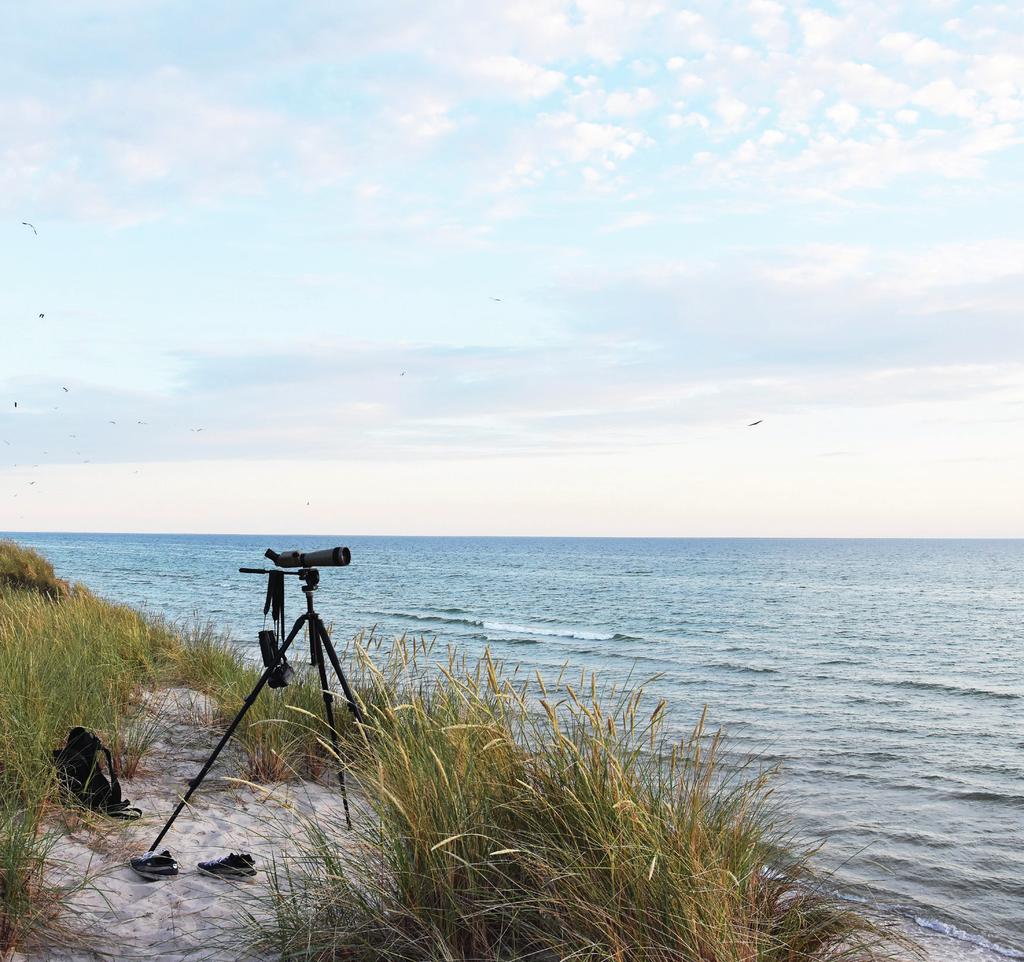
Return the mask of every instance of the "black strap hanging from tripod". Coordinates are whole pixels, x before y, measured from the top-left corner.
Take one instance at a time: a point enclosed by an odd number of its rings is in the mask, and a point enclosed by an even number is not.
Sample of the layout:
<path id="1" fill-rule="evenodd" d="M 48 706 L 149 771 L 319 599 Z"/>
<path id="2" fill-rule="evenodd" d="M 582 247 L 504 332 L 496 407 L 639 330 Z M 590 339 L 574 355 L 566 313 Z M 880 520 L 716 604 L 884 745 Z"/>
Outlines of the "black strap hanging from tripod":
<path id="1" fill-rule="evenodd" d="M 274 633 L 279 642 L 284 640 L 284 571 L 269 571 L 268 576 L 266 597 L 263 612 L 265 617 L 270 612 L 274 628 Z"/>
<path id="2" fill-rule="evenodd" d="M 259 642 L 264 666 L 269 669 L 273 668 L 267 684 L 272 688 L 283 688 L 290 682 L 294 673 L 286 658 L 279 650 L 285 638 L 284 605 L 284 572 L 272 571 L 268 574 L 267 589 L 264 608 L 264 624 L 266 624 L 266 616 L 270 612 L 274 626 L 272 631 L 264 629 L 259 634 Z"/>

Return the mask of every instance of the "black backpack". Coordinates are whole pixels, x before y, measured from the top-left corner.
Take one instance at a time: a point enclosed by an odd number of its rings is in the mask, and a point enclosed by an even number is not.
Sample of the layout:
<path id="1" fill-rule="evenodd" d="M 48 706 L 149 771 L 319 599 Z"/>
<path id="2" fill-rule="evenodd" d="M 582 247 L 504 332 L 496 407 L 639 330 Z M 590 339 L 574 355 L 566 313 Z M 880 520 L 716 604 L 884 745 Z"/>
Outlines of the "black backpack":
<path id="1" fill-rule="evenodd" d="M 141 816 L 141 810 L 130 805 L 127 800 L 122 799 L 121 787 L 115 772 L 111 752 L 93 732 L 77 726 L 70 730 L 66 745 L 53 753 L 59 783 L 63 791 L 89 809 L 117 818 L 134 819 Z M 108 776 L 104 775 L 100 763 L 106 757 Z"/>

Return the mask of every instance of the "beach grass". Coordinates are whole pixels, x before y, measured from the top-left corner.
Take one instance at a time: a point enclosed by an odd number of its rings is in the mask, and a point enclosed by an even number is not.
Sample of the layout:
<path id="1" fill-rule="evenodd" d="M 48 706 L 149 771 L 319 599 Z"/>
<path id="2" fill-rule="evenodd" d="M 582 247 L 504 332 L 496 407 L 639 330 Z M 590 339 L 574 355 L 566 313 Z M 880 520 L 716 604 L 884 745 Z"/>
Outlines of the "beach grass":
<path id="1" fill-rule="evenodd" d="M 157 685 L 175 663 L 171 656 L 180 643 L 173 632 L 130 609 L 104 602 L 79 586 L 72 590 L 54 576 L 52 567 L 38 554 L 5 541 L 0 547 L 3 577 L 0 581 L 0 952 L 30 940 L 50 925 L 58 913 L 61 893 L 46 886 L 41 869 L 58 836 L 45 819 L 59 798 L 51 755 L 75 724 L 94 729 L 107 743 L 116 743 L 126 718 L 133 716 L 143 689 Z"/>
<path id="2" fill-rule="evenodd" d="M 53 598 L 65 597 L 71 590 L 67 582 L 57 578 L 50 562 L 40 553 L 23 547 L 8 539 L 0 539 L 0 585 L 30 589 Z"/>
<path id="3" fill-rule="evenodd" d="M 274 868 L 270 911 L 254 927 L 257 943 L 287 959 L 426 960 L 706 960 L 858 960 L 884 955 L 887 934 L 821 889 L 771 803 L 771 775 L 722 761 L 719 736 L 705 730 L 703 718 L 685 740 L 670 740 L 664 730 L 665 705 L 647 706 L 642 690 L 602 689 L 592 676 L 554 686 L 508 674 L 486 654 L 474 664 L 451 657 L 433 667 L 421 653 L 416 671 L 409 671 L 417 646 L 400 639 L 387 655 L 383 670 L 364 655 L 359 691 L 372 691 L 360 748 L 346 760 L 372 813 L 357 820 L 353 838 L 337 836 L 326 826 L 309 824 L 303 857 Z"/>

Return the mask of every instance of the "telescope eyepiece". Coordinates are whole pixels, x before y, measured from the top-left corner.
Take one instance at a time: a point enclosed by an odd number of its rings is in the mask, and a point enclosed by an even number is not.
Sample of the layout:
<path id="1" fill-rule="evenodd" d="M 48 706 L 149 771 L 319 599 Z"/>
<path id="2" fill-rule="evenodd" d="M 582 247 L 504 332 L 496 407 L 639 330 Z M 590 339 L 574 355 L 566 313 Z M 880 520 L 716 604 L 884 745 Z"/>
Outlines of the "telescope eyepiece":
<path id="1" fill-rule="evenodd" d="M 287 568 L 299 568 L 345 566 L 349 565 L 351 560 L 351 553 L 348 547 L 337 547 L 310 552 L 287 551 L 279 553 L 267 548 L 265 556 L 278 567 Z"/>

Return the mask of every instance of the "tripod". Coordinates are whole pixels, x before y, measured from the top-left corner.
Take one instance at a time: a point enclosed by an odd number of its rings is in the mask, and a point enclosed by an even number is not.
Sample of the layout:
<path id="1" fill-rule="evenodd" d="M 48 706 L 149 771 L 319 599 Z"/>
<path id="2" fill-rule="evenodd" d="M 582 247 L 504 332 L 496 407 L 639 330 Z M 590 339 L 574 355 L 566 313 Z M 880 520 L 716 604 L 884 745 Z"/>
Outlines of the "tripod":
<path id="1" fill-rule="evenodd" d="M 338 757 L 338 740 L 333 708 L 334 696 L 329 687 L 324 655 L 325 651 L 340 684 L 350 712 L 358 723 L 363 723 L 363 715 L 351 690 L 325 626 L 313 604 L 313 595 L 319 584 L 319 569 L 304 566 L 297 571 L 285 571 L 248 568 L 239 568 L 240 573 L 269 575 L 272 588 L 275 579 L 280 579 L 280 596 L 274 603 L 275 624 L 280 611 L 283 625 L 283 574 L 296 575 L 303 582 L 302 590 L 306 599 L 306 611 L 298 617 L 279 649 L 275 649 L 275 657 L 265 659 L 265 670 L 217 745 L 195 778 L 190 781 L 188 789 L 148 850 L 154 853 L 178 816 L 198 788 L 247 712 L 269 680 L 279 679 L 281 670 L 286 664 L 285 654 L 304 625 L 308 628 L 312 664 L 317 667 L 324 704 L 324 712 L 334 753 Z M 338 770 L 338 779 L 342 794 L 347 828 L 352 828 L 343 768 Z M 268 588 L 267 611 L 270 609 L 272 590 Z M 278 682 L 271 687 L 281 687 Z"/>

